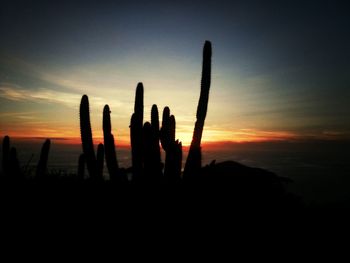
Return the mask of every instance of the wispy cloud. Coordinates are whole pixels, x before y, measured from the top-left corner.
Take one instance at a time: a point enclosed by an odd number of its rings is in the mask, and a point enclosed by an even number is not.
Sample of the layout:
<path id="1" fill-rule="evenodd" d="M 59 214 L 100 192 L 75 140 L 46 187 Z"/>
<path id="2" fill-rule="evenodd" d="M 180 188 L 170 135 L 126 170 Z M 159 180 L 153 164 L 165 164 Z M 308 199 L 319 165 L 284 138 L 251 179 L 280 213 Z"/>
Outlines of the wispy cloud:
<path id="1" fill-rule="evenodd" d="M 0 112 L 0 118 L 4 118 L 11 117 L 27 119 L 32 119 L 34 118 L 33 114 L 34 115 L 38 112 L 29 111 L 31 112 Z"/>
<path id="2" fill-rule="evenodd" d="M 0 83 L 0 97 L 10 100 L 15 101 L 24 101 L 43 102 L 56 103 L 63 104 L 69 106 L 76 106 L 79 101 L 81 97 L 80 95 L 71 93 L 61 92 L 43 88 L 34 90 L 33 89 L 29 90 L 21 88 L 16 85 L 11 84 L 7 83 Z"/>
<path id="3" fill-rule="evenodd" d="M 82 94 L 65 92 L 53 90 L 45 88 L 31 89 L 26 89 L 10 83 L 0 83 L 0 97 L 8 100 L 20 102 L 28 101 L 32 102 L 43 103 L 53 103 L 62 104 L 71 108 L 75 108 L 79 105 L 81 98 Z M 105 99 L 100 97 L 93 96 L 93 104 L 90 105 L 90 107 L 101 110 L 106 103 Z M 113 100 L 109 105 L 113 108 L 121 107 L 123 104 L 117 101 Z"/>
<path id="4" fill-rule="evenodd" d="M 8 68 L 14 70 L 16 74 L 26 76 L 36 80 L 39 83 L 35 86 L 43 87 L 40 93 L 53 93 L 58 90 L 68 94 L 87 94 L 98 98 L 100 93 L 107 98 L 109 95 L 117 93 L 112 102 L 115 107 L 122 106 L 127 96 L 132 94 L 132 90 L 118 89 L 114 89 L 119 86 L 125 88 L 125 74 L 116 72 L 115 65 L 78 65 L 73 67 L 63 68 L 48 68 L 14 57 L 5 57 L 0 57 L 0 62 Z M 10 90 L 6 93 L 12 92 L 11 96 L 13 100 L 17 97 L 21 100 L 22 94 L 16 94 L 14 90 Z M 27 89 L 34 89 L 33 84 L 28 87 L 21 87 Z M 10 85 L 15 86 L 19 84 L 17 82 L 16 85 L 12 84 Z"/>

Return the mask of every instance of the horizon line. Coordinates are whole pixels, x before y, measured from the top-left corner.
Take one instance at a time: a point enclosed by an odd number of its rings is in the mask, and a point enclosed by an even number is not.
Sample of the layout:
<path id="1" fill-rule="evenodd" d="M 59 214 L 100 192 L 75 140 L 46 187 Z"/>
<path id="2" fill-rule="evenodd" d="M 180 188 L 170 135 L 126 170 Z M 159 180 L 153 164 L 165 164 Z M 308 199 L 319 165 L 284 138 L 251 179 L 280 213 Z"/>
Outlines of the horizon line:
<path id="1" fill-rule="evenodd" d="M 248 140 L 229 140 L 207 141 L 202 141 L 202 145 L 212 146 L 226 144 L 238 144 L 261 143 L 281 143 L 286 142 L 284 143 L 318 142 L 350 142 L 350 138 L 346 138 L 342 137 L 341 138 L 329 137 L 305 136 L 301 137 L 291 138 L 262 139 Z M 10 139 L 19 140 L 44 140 L 49 139 L 60 143 L 75 144 L 81 144 L 81 137 L 56 137 L 34 136 L 10 136 L 9 135 Z M 114 144 L 118 147 L 130 147 L 130 141 L 120 140 L 116 140 Z M 103 143 L 103 137 L 94 137 L 94 144 Z M 190 143 L 189 145 L 183 145 L 184 149 L 190 147 Z M 3 138 L 8 135 L 2 135 L 1 137 Z"/>

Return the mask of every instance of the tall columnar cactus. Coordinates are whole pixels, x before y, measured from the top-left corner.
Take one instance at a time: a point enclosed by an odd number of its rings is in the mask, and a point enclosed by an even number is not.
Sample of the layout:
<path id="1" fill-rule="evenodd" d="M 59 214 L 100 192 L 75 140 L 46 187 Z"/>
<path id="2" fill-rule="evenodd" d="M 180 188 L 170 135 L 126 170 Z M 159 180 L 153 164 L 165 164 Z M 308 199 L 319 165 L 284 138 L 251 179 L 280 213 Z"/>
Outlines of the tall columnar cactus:
<path id="1" fill-rule="evenodd" d="M 9 163 L 10 145 L 10 140 L 9 136 L 5 136 L 3 139 L 2 146 L 2 171 L 5 176 L 9 174 Z"/>
<path id="2" fill-rule="evenodd" d="M 47 167 L 49 151 L 50 147 L 50 140 L 48 139 L 46 139 L 42 146 L 40 157 L 37 167 L 36 174 L 37 178 L 42 178 L 46 175 L 47 171 Z"/>
<path id="3" fill-rule="evenodd" d="M 143 83 L 138 83 L 136 90 L 135 102 L 134 109 L 134 113 L 132 114 L 130 128 L 130 132 L 132 152 L 132 164 L 133 180 L 138 180 L 142 176 L 143 168 Z"/>
<path id="4" fill-rule="evenodd" d="M 168 107 L 165 107 L 163 111 L 162 127 L 160 131 L 160 138 L 162 146 L 166 153 L 165 161 L 164 174 L 165 177 L 168 182 L 175 182 L 180 180 L 181 173 L 182 151 L 182 144 L 177 139 L 175 142 L 175 127 L 176 125 L 175 118 L 172 114 L 170 117 L 170 111 Z"/>
<path id="5" fill-rule="evenodd" d="M 103 112 L 103 123 L 104 143 L 105 155 L 106 163 L 110 177 L 112 181 L 120 180 L 121 179 L 121 175 L 119 173 L 119 169 L 116 154 L 114 138 L 113 133 L 112 135 L 111 130 L 110 109 L 108 105 L 105 105 Z"/>
<path id="6" fill-rule="evenodd" d="M 201 89 L 199 101 L 197 109 L 196 120 L 193 136 L 189 152 L 185 166 L 184 172 L 184 176 L 193 175 L 198 175 L 201 167 L 201 141 L 204 124 L 207 111 L 211 78 L 211 61 L 212 49 L 210 41 L 206 41 L 204 46 L 203 53 L 202 77 L 201 82 Z"/>
<path id="7" fill-rule="evenodd" d="M 84 155 L 90 177 L 93 178 L 97 177 L 97 164 L 94 149 L 92 134 L 90 121 L 88 96 L 87 95 L 83 95 L 81 100 L 80 109 L 80 126 L 82 145 Z"/>

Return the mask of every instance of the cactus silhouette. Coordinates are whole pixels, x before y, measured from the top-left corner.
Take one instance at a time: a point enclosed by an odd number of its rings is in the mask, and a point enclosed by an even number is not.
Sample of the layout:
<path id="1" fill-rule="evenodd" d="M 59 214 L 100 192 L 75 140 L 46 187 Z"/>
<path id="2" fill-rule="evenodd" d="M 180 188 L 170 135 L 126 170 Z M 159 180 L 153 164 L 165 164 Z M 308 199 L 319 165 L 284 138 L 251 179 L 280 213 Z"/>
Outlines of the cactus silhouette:
<path id="1" fill-rule="evenodd" d="M 4 176 L 8 175 L 9 173 L 9 164 L 10 146 L 10 140 L 9 136 L 5 136 L 3 139 L 2 146 L 2 171 Z"/>
<path id="2" fill-rule="evenodd" d="M 40 158 L 37 166 L 36 173 L 37 178 L 43 178 L 47 173 L 47 168 L 48 158 L 50 146 L 50 141 L 51 140 L 47 139 L 46 140 L 43 144 L 41 151 Z"/>
<path id="3" fill-rule="evenodd" d="M 89 102 L 88 97 L 87 95 L 83 95 L 81 100 L 80 109 L 80 127 L 82 146 L 88 171 L 91 178 L 93 178 L 97 177 L 97 164 L 94 150 L 92 134 L 90 121 L 89 108 Z"/>
<path id="4" fill-rule="evenodd" d="M 182 151 L 182 146 L 181 142 L 175 140 L 175 134 L 176 124 L 174 115 L 169 116 L 170 114 L 170 109 L 166 106 L 163 111 L 162 127 L 160 131 L 160 138 L 162 146 L 166 153 L 165 161 L 164 174 L 165 177 L 168 182 L 175 182 L 180 180 L 181 173 Z"/>
<path id="5" fill-rule="evenodd" d="M 104 105 L 103 116 L 103 123 L 104 145 L 105 153 L 106 165 L 110 176 L 110 180 L 114 181 L 117 180 L 121 180 L 121 176 L 119 172 L 119 168 L 117 160 L 115 146 L 114 137 L 111 131 L 110 109 L 108 105 Z"/>
<path id="6" fill-rule="evenodd" d="M 142 177 L 143 169 L 143 83 L 138 83 L 136 90 L 134 110 L 134 113 L 132 114 L 130 128 L 130 134 L 132 153 L 132 166 L 133 180 L 138 180 Z"/>
<path id="7" fill-rule="evenodd" d="M 184 170 L 184 177 L 191 175 L 198 175 L 200 171 L 201 167 L 201 141 L 203 130 L 205 120 L 207 111 L 211 78 L 211 61 L 212 49 L 210 41 L 206 41 L 204 45 L 203 54 L 202 74 L 201 83 L 201 88 L 199 101 L 197 109 L 195 128 L 194 129 L 192 140 L 189 151 Z"/>

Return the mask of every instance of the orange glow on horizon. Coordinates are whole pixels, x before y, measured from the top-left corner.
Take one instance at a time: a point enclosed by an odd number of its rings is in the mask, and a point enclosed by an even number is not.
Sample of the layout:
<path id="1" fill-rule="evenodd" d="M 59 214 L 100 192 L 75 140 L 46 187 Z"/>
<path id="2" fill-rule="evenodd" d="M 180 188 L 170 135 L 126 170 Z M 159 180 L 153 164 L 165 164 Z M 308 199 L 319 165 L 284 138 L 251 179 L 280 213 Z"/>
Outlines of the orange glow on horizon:
<path id="1" fill-rule="evenodd" d="M 293 140 L 299 137 L 295 133 L 280 131 L 261 131 L 249 129 L 243 129 L 235 131 L 212 129 L 203 130 L 202 144 L 213 144 L 227 142 L 233 143 L 256 142 L 274 141 Z M 14 132 L 7 134 L 1 132 L 1 138 L 8 134 L 11 138 L 18 139 L 24 139 L 28 140 L 33 139 L 44 139 L 48 138 L 52 140 L 56 143 L 69 144 L 81 144 L 80 134 L 76 134 L 75 136 L 64 136 L 64 133 L 58 132 L 46 132 L 44 131 L 38 135 L 37 130 L 25 134 L 18 132 Z M 180 141 L 184 147 L 188 147 L 190 145 L 192 138 L 192 131 L 183 131 L 177 132 L 176 137 Z M 124 133 L 120 136 L 115 136 L 115 143 L 117 147 L 130 147 L 130 140 L 129 135 Z M 99 130 L 94 137 L 94 144 L 103 143 L 103 137 Z"/>

